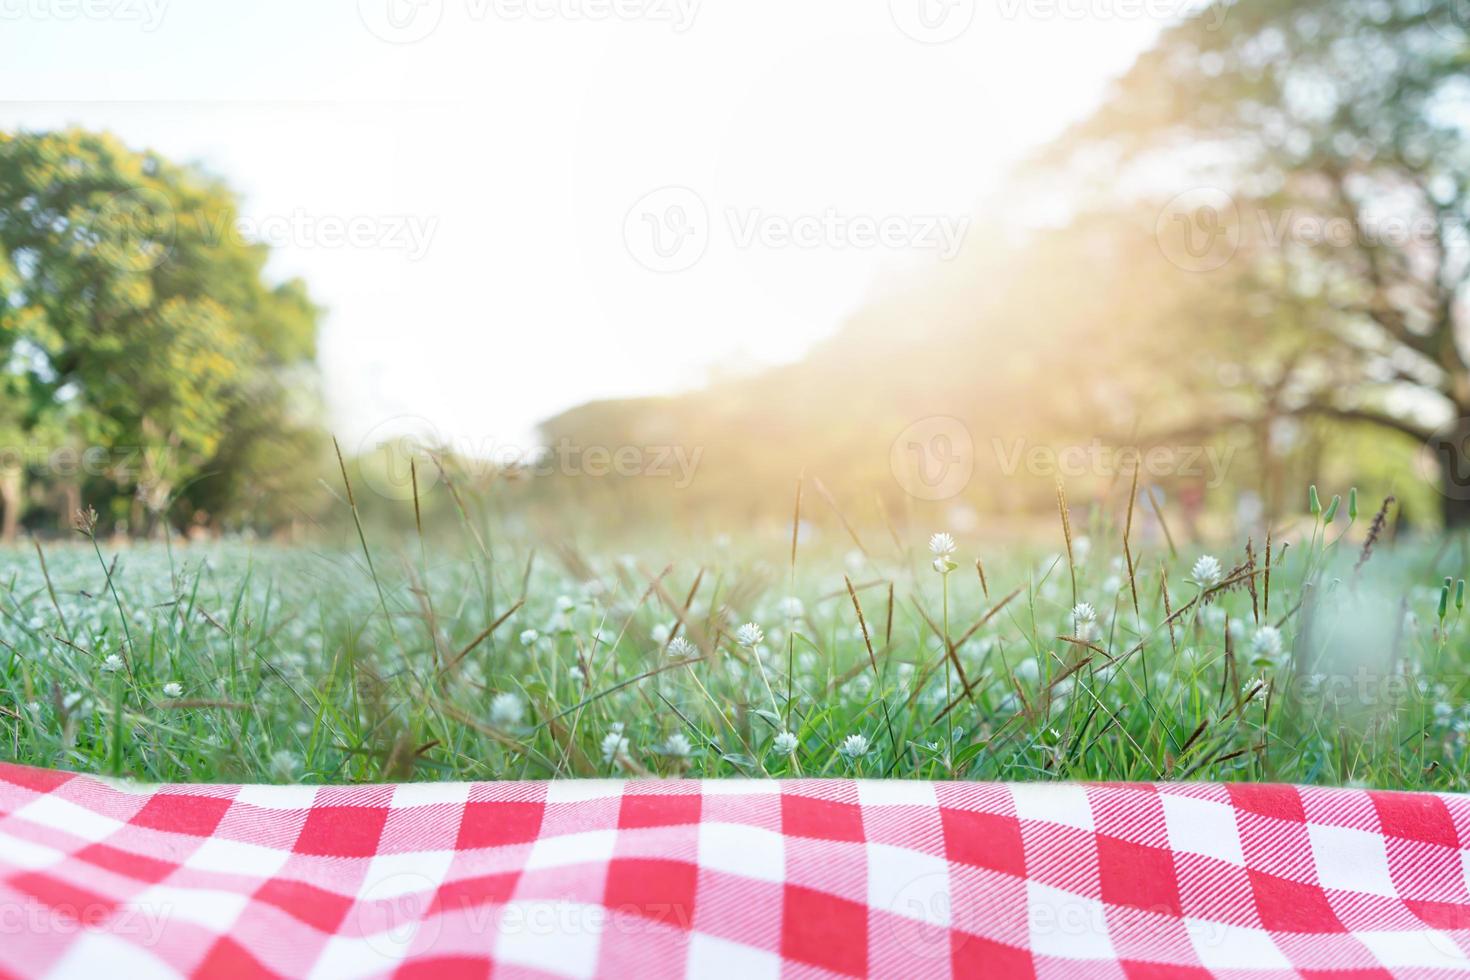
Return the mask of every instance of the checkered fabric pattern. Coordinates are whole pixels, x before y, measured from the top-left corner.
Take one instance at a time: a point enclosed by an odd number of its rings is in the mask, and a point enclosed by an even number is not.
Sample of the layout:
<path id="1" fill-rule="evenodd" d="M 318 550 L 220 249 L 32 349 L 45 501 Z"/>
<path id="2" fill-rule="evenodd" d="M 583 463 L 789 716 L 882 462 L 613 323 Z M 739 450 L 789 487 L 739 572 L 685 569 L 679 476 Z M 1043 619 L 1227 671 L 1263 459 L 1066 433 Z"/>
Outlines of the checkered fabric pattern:
<path id="1" fill-rule="evenodd" d="M 169 975 L 694 976 L 1277 977 L 1465 976 L 1470 973 L 1470 797 L 1257 785 L 998 784 L 859 781 L 575 781 L 296 787 L 136 784 L 0 764 L 0 975 L 109 977 Z"/>

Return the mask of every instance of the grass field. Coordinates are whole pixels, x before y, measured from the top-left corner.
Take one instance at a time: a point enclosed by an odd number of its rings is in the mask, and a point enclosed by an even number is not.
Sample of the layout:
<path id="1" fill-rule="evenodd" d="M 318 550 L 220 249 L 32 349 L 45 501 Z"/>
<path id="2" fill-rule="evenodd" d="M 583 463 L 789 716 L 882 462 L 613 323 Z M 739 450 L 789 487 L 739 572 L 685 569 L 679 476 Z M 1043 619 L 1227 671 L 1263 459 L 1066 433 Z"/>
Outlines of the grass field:
<path id="1" fill-rule="evenodd" d="M 328 550 L 247 544 L 113 546 L 82 534 L 67 542 L 9 552 L 0 600 L 0 758 L 156 781 L 347 781 L 635 776 L 842 776 L 987 779 L 1240 779 L 1458 790 L 1465 775 L 1467 642 L 1454 582 L 1467 557 L 1461 541 L 1378 543 L 1360 566 L 1372 514 L 1350 521 L 1344 505 L 1331 524 L 1310 515 L 1276 535 L 1268 565 L 1264 541 L 1174 555 L 1168 542 L 1131 540 L 1131 576 L 1120 529 L 1096 517 L 1055 533 L 1055 552 L 988 554 L 974 541 L 934 542 L 927 532 L 848 534 L 840 527 L 792 545 L 791 534 L 683 543 L 670 554 L 591 554 L 514 529 L 475 528 L 452 553 L 416 540 Z"/>

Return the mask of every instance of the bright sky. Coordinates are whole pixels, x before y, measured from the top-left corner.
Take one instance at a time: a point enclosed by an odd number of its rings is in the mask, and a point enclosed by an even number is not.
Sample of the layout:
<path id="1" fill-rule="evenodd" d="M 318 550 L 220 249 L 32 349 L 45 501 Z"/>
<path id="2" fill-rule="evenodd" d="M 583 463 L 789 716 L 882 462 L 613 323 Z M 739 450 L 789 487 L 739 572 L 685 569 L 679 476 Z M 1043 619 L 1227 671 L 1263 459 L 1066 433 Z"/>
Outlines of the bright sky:
<path id="1" fill-rule="evenodd" d="M 1091 108 L 1185 0 L 366 0 L 0 0 L 0 128 L 97 127 L 220 173 L 244 196 L 245 231 L 280 245 L 272 273 L 302 275 L 327 309 L 321 352 L 331 424 L 347 446 L 374 433 L 431 427 L 458 449 L 486 454 L 528 444 L 538 420 L 592 398 L 681 390 L 704 383 L 712 366 L 793 360 L 885 285 L 949 255 L 961 237 L 987 234 L 987 200 L 1008 164 Z"/>

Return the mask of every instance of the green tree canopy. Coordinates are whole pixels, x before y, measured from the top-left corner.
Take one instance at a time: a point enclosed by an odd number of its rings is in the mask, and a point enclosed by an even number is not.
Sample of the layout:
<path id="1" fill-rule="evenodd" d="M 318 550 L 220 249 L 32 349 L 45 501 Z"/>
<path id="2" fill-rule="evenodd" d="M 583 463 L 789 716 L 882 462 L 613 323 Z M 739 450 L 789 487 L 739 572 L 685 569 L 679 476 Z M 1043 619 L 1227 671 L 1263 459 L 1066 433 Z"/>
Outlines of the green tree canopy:
<path id="1" fill-rule="evenodd" d="M 263 274 L 269 250 L 238 235 L 238 202 L 228 187 L 195 168 L 174 164 L 155 153 L 133 151 L 109 134 L 70 131 L 0 134 L 0 343 L 6 356 L 5 401 L 0 417 L 21 438 L 35 439 L 42 426 L 59 426 L 109 450 L 113 481 L 143 506 L 158 510 L 188 481 L 216 479 L 232 488 L 217 503 L 245 490 L 251 476 L 240 465 L 269 468 L 245 445 L 262 437 L 298 425 L 288 414 L 286 380 L 314 359 L 318 312 L 300 281 L 271 285 Z M 14 505 L 5 508 L 12 531 Z"/>

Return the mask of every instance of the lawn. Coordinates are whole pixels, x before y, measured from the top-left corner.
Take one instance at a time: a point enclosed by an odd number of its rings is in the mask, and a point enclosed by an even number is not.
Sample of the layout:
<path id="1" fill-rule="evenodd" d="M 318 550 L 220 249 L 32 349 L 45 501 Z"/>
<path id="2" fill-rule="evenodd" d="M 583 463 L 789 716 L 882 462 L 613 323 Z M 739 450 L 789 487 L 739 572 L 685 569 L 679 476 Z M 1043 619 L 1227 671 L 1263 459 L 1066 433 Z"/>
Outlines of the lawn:
<path id="1" fill-rule="evenodd" d="M 805 530 L 794 548 L 790 531 L 685 541 L 632 555 L 540 539 L 521 525 L 468 527 L 456 546 L 365 533 L 367 547 L 291 548 L 255 543 L 117 545 L 79 533 L 68 541 L 10 550 L 0 600 L 0 756 L 17 762 L 161 781 L 371 781 L 631 776 L 753 777 L 832 776 L 981 779 L 1257 780 L 1459 790 L 1465 770 L 1465 633 L 1461 618 L 1463 542 L 1447 539 L 1366 544 L 1372 517 L 1341 505 L 1331 520 L 1309 514 L 1265 541 L 1189 549 L 1132 534 L 1130 576 L 1121 528 L 1094 514 L 1037 550 L 895 531 Z"/>

